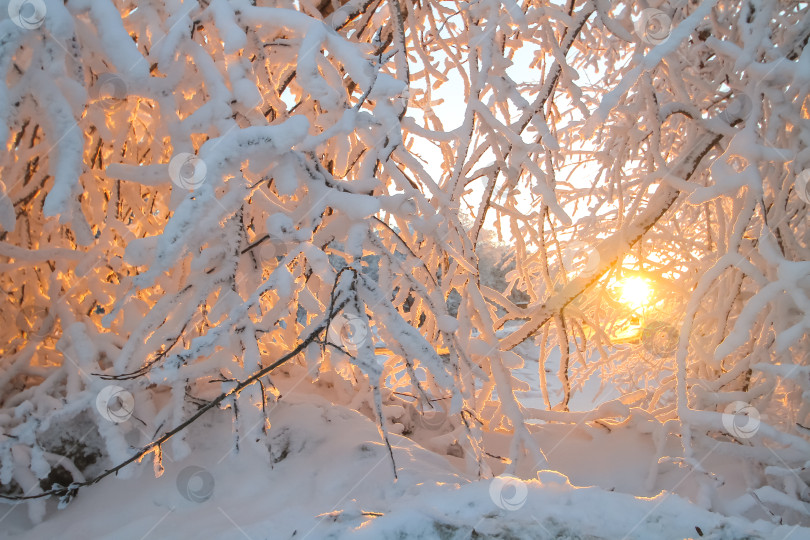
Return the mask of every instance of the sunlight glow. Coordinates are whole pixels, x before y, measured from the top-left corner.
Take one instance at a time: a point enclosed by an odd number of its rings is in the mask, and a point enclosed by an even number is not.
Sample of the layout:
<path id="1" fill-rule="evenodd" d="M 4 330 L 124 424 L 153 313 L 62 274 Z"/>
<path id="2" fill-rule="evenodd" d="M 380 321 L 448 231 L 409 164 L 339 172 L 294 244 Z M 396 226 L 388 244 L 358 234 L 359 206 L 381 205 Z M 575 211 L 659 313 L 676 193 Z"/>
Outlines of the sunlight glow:
<path id="1" fill-rule="evenodd" d="M 618 285 L 620 290 L 620 301 L 625 304 L 634 309 L 640 308 L 646 305 L 650 299 L 652 291 L 651 283 L 645 278 L 635 276 L 622 279 Z"/>

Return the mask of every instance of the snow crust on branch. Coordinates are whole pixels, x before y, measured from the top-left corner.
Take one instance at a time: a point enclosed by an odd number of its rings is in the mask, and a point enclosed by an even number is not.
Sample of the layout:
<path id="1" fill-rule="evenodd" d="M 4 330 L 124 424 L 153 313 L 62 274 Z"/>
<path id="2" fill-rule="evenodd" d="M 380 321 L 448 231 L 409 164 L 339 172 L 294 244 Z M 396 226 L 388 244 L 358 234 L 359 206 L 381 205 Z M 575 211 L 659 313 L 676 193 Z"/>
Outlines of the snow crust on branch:
<path id="1" fill-rule="evenodd" d="M 265 452 L 268 404 L 279 398 L 272 377 L 302 373 L 308 385 L 332 387 L 332 399 L 374 417 L 393 460 L 388 434 L 413 432 L 402 410 L 447 414 L 449 432 L 427 434 L 463 460 L 468 476 L 491 477 L 494 466 L 527 477 L 549 466 L 543 428 L 554 422 L 600 430 L 630 425 L 651 436 L 657 452 L 646 483 L 652 490 L 666 464 L 679 463 L 699 473 L 699 502 L 732 512 L 715 501 L 723 481 L 700 460 L 706 452 L 745 458 L 747 499 L 734 508 L 762 504 L 772 519 L 808 523 L 810 256 L 808 220 L 810 153 L 808 5 L 729 1 L 630 3 L 580 0 L 559 4 L 511 0 L 466 2 L 227 0 L 197 1 L 43 0 L 43 18 L 0 10 L 0 139 L 0 281 L 6 294 L 0 313 L 0 496 L 28 501 L 31 520 L 43 519 L 45 495 L 59 495 L 65 505 L 82 488 L 109 474 L 138 474 L 136 462 L 149 455 L 158 474 L 163 456 L 181 459 L 192 452 L 183 429 L 207 410 L 223 408 L 234 415 L 235 446 Z M 646 280 L 652 290 L 641 306 L 632 306 L 616 292 L 628 277 Z M 487 444 L 505 433 L 509 454 L 495 462 Z M 578 397 L 595 375 L 600 392 L 578 410 Z M 81 426 L 94 436 L 70 440 Z M 529 389 L 542 398 L 528 405 Z"/>

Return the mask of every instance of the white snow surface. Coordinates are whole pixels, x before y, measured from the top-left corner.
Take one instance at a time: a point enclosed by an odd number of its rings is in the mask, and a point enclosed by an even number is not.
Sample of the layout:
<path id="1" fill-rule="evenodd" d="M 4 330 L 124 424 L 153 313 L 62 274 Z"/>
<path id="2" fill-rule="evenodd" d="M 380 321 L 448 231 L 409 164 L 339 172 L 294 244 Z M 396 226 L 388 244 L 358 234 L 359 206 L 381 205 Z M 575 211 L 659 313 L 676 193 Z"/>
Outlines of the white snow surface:
<path id="1" fill-rule="evenodd" d="M 194 450 L 188 458 L 174 463 L 168 453 L 164 455 L 165 474 L 155 479 L 149 461 L 136 466 L 140 472 L 129 479 L 109 478 L 82 490 L 66 510 L 56 511 L 56 503 L 50 501 L 46 521 L 31 529 L 24 506 L 0 505 L 0 517 L 5 516 L 0 536 L 23 539 L 142 539 L 146 538 L 289 539 L 524 539 L 566 538 L 599 539 L 664 539 L 701 538 L 726 539 L 752 538 L 797 540 L 810 538 L 810 529 L 722 515 L 702 509 L 670 491 L 644 498 L 596 486 L 572 485 L 568 478 L 597 478 L 604 487 L 611 482 L 616 489 L 638 489 L 651 448 L 635 430 L 616 430 L 597 439 L 562 425 L 539 433 L 552 465 L 569 475 L 545 470 L 521 481 L 505 477 L 478 480 L 459 473 L 460 458 L 441 456 L 400 435 L 390 435 L 399 478 L 393 478 L 390 458 L 373 419 L 311 393 L 295 392 L 292 385 L 270 412 L 269 453 L 246 446 L 234 453 L 230 411 L 217 411 L 193 426 L 188 439 Z M 200 467 L 203 473 L 183 482 L 189 467 Z M 574 459 L 576 455 L 594 455 L 590 466 Z"/>

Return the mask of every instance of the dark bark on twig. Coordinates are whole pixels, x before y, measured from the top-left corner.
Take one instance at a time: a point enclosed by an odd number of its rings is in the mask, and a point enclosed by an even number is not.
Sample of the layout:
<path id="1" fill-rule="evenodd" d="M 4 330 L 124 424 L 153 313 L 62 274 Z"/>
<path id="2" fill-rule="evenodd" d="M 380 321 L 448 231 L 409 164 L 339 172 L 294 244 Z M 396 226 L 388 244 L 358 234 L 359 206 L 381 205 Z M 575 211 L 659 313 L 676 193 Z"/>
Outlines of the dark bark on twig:
<path id="1" fill-rule="evenodd" d="M 343 299 L 337 306 L 335 290 L 341 275 L 344 271 L 355 271 L 349 268 L 345 268 L 338 273 L 336 278 L 328 316 L 314 328 L 312 332 L 291 351 L 270 365 L 255 372 L 251 376 L 237 384 L 231 389 L 222 393 L 214 399 L 201 407 L 189 418 L 160 437 L 152 441 L 126 460 L 96 476 L 86 481 L 76 482 L 66 487 L 55 488 L 33 495 L 14 496 L 0 495 L 0 499 L 12 500 L 16 501 L 42 498 L 54 495 L 70 499 L 78 492 L 79 488 L 89 486 L 97 483 L 106 477 L 118 472 L 128 465 L 157 450 L 173 436 L 187 428 L 204 414 L 229 398 L 234 397 L 243 389 L 257 382 L 264 376 L 296 356 L 318 337 L 322 332 L 328 328 L 333 318 L 348 303 L 349 299 Z"/>

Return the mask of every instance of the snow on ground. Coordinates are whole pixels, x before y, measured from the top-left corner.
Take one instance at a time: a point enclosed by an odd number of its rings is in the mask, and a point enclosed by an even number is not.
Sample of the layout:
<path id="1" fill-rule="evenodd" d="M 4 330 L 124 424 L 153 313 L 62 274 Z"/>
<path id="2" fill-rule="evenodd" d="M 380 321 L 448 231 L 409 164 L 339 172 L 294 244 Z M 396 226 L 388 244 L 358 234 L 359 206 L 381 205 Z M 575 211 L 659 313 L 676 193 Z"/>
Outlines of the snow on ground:
<path id="1" fill-rule="evenodd" d="M 301 539 L 517 539 L 564 538 L 601 539 L 702 538 L 727 539 L 751 538 L 801 540 L 810 538 L 810 529 L 772 524 L 708 512 L 675 495 L 662 494 L 643 499 L 618 491 L 635 489 L 649 453 L 637 432 L 615 430 L 594 441 L 581 432 L 558 426 L 538 432 L 545 448 L 558 447 L 549 453 L 552 465 L 568 472 L 573 480 L 602 476 L 599 483 L 606 487 L 574 487 L 564 475 L 547 471 L 523 482 L 505 477 L 477 480 L 466 477 L 453 464 L 458 458 L 438 456 L 405 437 L 391 435 L 399 478 L 393 479 L 390 459 L 373 421 L 359 413 L 308 393 L 287 392 L 270 413 L 270 462 L 249 446 L 236 454 L 232 451 L 231 411 L 217 411 L 192 428 L 189 441 L 196 449 L 188 459 L 175 463 L 165 458 L 165 474 L 154 479 L 150 462 L 139 465 L 141 473 L 130 479 L 107 478 L 98 485 L 83 489 L 66 510 L 56 511 L 54 502 L 49 503 L 49 517 L 31 530 L 24 506 L 0 506 L 0 536 L 27 539 L 141 539 L 146 538 Z M 595 457 L 577 472 L 575 455 Z"/>
<path id="2" fill-rule="evenodd" d="M 710 512 L 689 502 L 696 499 L 698 485 L 694 473 L 673 464 L 662 464 L 654 482 L 648 484 L 648 473 L 656 455 L 651 436 L 635 425 L 604 427 L 539 423 L 529 426 L 556 472 L 534 473 L 536 464 L 527 461 L 516 464 L 520 479 L 504 476 L 480 480 L 464 474 L 464 460 L 450 446 L 444 419 L 433 419 L 433 425 L 403 426 L 389 413 L 389 427 L 398 476 L 394 481 L 390 458 L 369 409 L 353 402 L 332 403 L 341 392 L 325 379 L 315 386 L 299 384 L 308 378 L 303 367 L 273 378 L 283 397 L 270 411 L 269 453 L 243 444 L 239 453 L 234 452 L 231 411 L 211 412 L 190 429 L 191 457 L 175 464 L 168 450 L 164 456 L 165 474 L 155 479 L 147 458 L 133 478 L 107 478 L 98 485 L 84 488 L 66 510 L 56 511 L 56 502 L 49 502 L 49 515 L 43 523 L 32 528 L 24 506 L 0 505 L 0 536 L 25 539 L 75 538 L 124 539 L 204 537 L 208 538 L 291 539 L 347 538 L 352 539 L 504 539 L 563 538 L 602 539 L 695 538 L 810 539 L 810 528 L 772 524 L 744 490 L 739 476 L 744 464 L 707 455 L 696 456 L 712 470 L 722 471 L 722 485 L 712 505 L 724 514 Z M 528 361 L 516 371 L 531 389 L 517 394 L 524 406 L 545 409 L 540 393 L 535 348 L 529 343 L 520 354 Z M 609 390 L 599 394 L 600 380 L 594 375 L 571 401 L 571 410 L 586 410 L 615 397 Z M 505 469 L 498 455 L 508 455 L 509 435 L 504 433 L 486 433 L 489 467 L 498 475 Z M 560 354 L 551 350 L 546 365 L 552 403 L 560 399 L 560 386 L 555 377 Z M 678 455 L 680 442 L 672 435 L 666 442 L 668 455 Z M 404 431 L 411 438 L 395 435 Z"/>

